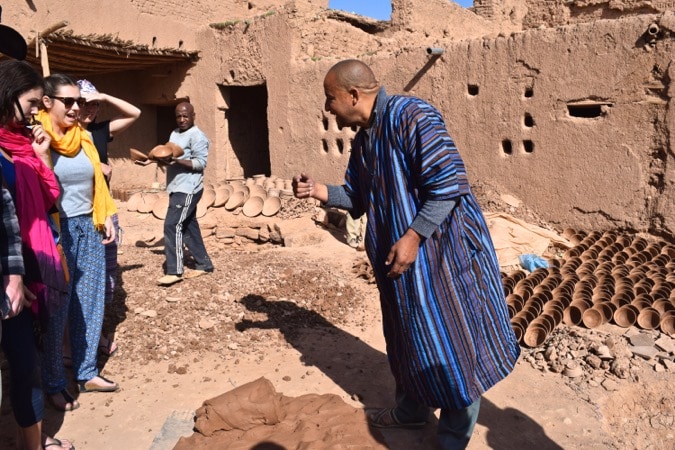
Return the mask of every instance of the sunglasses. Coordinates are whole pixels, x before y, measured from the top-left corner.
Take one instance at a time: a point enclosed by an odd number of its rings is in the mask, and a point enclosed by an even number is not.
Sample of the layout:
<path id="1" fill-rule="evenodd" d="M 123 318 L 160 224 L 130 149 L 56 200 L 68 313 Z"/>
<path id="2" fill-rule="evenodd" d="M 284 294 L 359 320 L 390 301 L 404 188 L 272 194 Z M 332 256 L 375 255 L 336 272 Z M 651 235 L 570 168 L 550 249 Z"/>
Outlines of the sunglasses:
<path id="1" fill-rule="evenodd" d="M 83 107 L 86 103 L 86 99 L 82 97 L 77 98 L 71 97 L 70 97 L 48 96 L 51 98 L 59 100 L 63 102 L 65 107 L 68 109 L 72 108 L 75 103 L 77 103 L 79 107 Z"/>

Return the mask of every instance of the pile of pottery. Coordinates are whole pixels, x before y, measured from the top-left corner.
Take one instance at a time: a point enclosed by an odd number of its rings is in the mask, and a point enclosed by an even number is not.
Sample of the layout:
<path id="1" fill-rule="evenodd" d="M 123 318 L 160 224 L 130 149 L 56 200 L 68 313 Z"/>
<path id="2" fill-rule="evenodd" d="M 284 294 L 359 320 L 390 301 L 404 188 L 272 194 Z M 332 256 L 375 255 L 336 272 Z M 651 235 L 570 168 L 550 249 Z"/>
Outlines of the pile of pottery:
<path id="1" fill-rule="evenodd" d="M 644 238 L 612 231 L 585 233 L 569 229 L 563 234 L 576 245 L 566 252 L 562 259 L 550 259 L 548 269 L 539 268 L 529 274 L 517 269 L 509 274 L 501 274 L 512 326 L 518 341 L 530 347 L 536 347 L 542 344 L 553 329 L 560 323 L 595 328 L 610 322 L 622 327 L 638 326 L 643 329 L 658 329 L 671 336 L 675 336 L 675 246 L 661 242 L 649 242 Z"/>
<path id="2" fill-rule="evenodd" d="M 271 217 L 276 215 L 282 208 L 284 200 L 293 196 L 291 180 L 279 178 L 274 176 L 257 175 L 243 180 L 224 181 L 214 185 L 206 185 L 201 198 L 197 206 L 197 218 L 203 217 L 210 208 L 222 208 L 234 214 L 241 214 L 251 218 L 259 216 Z M 157 218 L 162 220 L 165 218 L 168 205 L 168 194 L 164 191 L 153 191 L 149 192 L 139 192 L 132 195 L 127 202 L 127 210 L 142 213 L 151 213 Z"/>

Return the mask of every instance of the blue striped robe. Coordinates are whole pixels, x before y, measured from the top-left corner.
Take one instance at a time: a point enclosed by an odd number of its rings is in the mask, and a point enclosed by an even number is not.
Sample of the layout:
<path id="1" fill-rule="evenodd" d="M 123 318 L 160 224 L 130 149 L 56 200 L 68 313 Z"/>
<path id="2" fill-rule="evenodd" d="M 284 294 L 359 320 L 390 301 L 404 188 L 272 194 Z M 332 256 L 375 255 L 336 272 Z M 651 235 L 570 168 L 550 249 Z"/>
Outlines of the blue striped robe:
<path id="1" fill-rule="evenodd" d="M 457 409 L 470 405 L 484 392 L 507 375 L 513 368 L 520 350 L 510 324 L 495 252 L 482 212 L 470 189 L 463 162 L 439 112 L 421 99 L 399 96 L 388 97 L 382 88 L 378 96 L 373 124 L 370 130 L 360 130 L 355 137 L 346 176 L 345 191 L 352 201 L 354 217 L 367 212 L 366 249 L 374 270 L 379 290 L 388 358 L 398 387 L 423 404 L 431 407 Z M 390 268 L 384 263 L 391 248 L 410 226 L 425 200 L 455 200 L 457 205 L 431 237 L 423 241 L 416 261 L 399 279 L 391 280 L 386 275 Z"/>

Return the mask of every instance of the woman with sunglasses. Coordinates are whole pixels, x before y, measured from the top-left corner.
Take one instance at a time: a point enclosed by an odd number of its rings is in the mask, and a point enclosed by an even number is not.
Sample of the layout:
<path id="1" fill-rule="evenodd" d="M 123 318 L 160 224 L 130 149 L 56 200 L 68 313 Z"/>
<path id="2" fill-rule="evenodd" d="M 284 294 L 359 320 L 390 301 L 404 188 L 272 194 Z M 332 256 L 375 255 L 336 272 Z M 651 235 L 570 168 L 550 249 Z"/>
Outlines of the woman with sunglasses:
<path id="1" fill-rule="evenodd" d="M 72 443 L 49 438 L 41 432 L 44 409 L 44 400 L 40 383 L 38 356 L 33 329 L 33 311 L 38 312 L 44 333 L 42 338 L 46 360 L 51 347 L 59 348 L 65 323 L 54 320 L 65 307 L 67 296 L 66 276 L 49 219 L 49 210 L 53 208 L 59 193 L 59 186 L 53 173 L 48 166 L 50 138 L 41 126 L 29 120 L 37 113 L 43 92 L 43 78 L 28 64 L 18 61 L 1 61 L 0 66 L 0 157 L 3 178 L 15 202 L 21 237 L 25 270 L 24 283 L 34 298 L 31 308 L 26 308 L 15 317 L 3 321 L 2 334 L 2 346 L 10 366 L 11 377 L 10 396 L 15 419 L 20 428 L 18 448 L 34 450 L 45 449 L 73 449 Z M 62 392 L 56 391 L 65 403 L 70 398 L 72 408 L 74 402 L 63 385 Z"/>
<path id="2" fill-rule="evenodd" d="M 69 291 L 68 322 L 73 368 L 80 392 L 113 392 L 119 389 L 117 383 L 100 376 L 97 366 L 97 350 L 103 322 L 105 289 L 105 256 L 104 245 L 115 240 L 115 231 L 111 217 L 118 211 L 106 184 L 96 149 L 87 131 L 78 124 L 80 108 L 85 102 L 75 81 L 63 74 L 55 74 L 45 78 L 45 90 L 42 99 L 43 108 L 37 116 L 51 139 L 51 156 L 54 170 L 61 189 L 59 212 L 62 243 L 70 274 Z M 62 360 L 50 367 L 53 378 L 46 381 L 48 389 L 65 386 L 67 380 L 55 378 L 62 373 Z"/>
<path id="3" fill-rule="evenodd" d="M 114 137 L 128 128 L 140 117 L 141 110 L 127 101 L 121 99 L 108 94 L 99 92 L 90 81 L 83 79 L 77 81 L 81 96 L 86 99 L 85 105 L 80 108 L 79 122 L 90 134 L 97 150 L 101 163 L 101 167 L 106 180 L 109 184 L 112 174 L 112 168 L 109 164 L 108 157 L 108 144 Z M 112 304 L 117 272 L 117 244 L 120 239 L 118 218 L 117 213 L 112 217 L 117 236 L 117 240 L 105 245 L 106 261 L 106 279 L 105 302 L 106 307 Z M 118 348 L 114 340 L 114 333 L 102 334 L 99 343 L 99 351 L 106 356 L 112 356 Z M 115 109 L 117 113 L 109 120 L 96 121 L 102 103 L 104 103 Z"/>

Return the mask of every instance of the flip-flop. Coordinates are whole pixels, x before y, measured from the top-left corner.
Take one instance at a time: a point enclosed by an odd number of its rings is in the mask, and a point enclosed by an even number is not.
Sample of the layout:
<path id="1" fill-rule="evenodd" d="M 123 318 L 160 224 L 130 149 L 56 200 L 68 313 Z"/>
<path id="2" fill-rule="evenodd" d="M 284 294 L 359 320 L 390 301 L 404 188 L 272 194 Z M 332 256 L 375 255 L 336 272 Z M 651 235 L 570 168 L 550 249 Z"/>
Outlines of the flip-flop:
<path id="1" fill-rule="evenodd" d="M 62 447 L 63 447 L 63 441 L 60 440 L 55 438 L 49 438 L 54 442 L 46 443 L 43 445 L 43 449 L 47 449 L 47 447 L 55 446 Z M 70 444 L 70 450 L 75 450 L 75 446 L 71 443 Z"/>
<path id="2" fill-rule="evenodd" d="M 114 356 L 117 352 L 119 348 L 115 341 L 107 338 L 103 338 L 106 340 L 107 344 L 99 343 L 98 348 L 99 353 L 104 355 L 110 357 Z"/>
<path id="3" fill-rule="evenodd" d="M 73 411 L 77 409 L 81 406 L 76 400 L 68 391 L 67 389 L 63 389 L 63 390 L 55 394 L 48 395 L 47 397 L 50 403 L 56 410 L 64 412 L 68 412 Z M 63 397 L 64 403 L 63 405 L 56 403 L 52 397 L 56 395 L 60 395 Z M 70 408 L 66 407 L 70 403 Z"/>
<path id="4" fill-rule="evenodd" d="M 114 392 L 119 390 L 119 385 L 111 380 L 108 379 L 100 375 L 97 376 L 106 382 L 113 384 L 110 386 L 100 386 L 93 384 L 88 385 L 91 380 L 83 381 L 78 381 L 78 385 L 80 393 L 99 392 Z"/>

